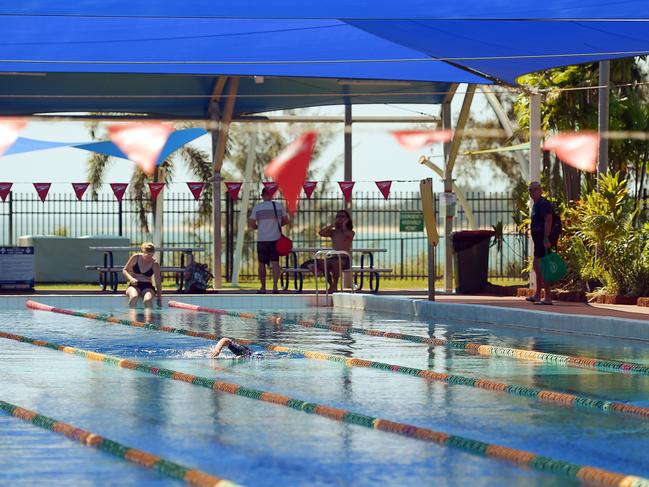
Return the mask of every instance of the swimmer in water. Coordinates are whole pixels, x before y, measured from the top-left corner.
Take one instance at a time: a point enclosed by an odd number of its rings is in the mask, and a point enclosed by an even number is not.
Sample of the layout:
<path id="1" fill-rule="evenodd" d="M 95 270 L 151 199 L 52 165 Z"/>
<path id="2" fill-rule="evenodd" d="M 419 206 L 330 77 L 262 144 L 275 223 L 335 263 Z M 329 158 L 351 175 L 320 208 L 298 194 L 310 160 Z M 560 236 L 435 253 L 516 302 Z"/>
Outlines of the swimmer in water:
<path id="1" fill-rule="evenodd" d="M 223 337 L 218 341 L 216 346 L 210 355 L 210 358 L 214 358 L 218 357 L 224 347 L 228 346 L 227 347 L 236 357 L 247 358 L 252 357 L 255 352 L 251 349 L 241 344 L 237 343 L 233 340 L 227 337 Z"/>

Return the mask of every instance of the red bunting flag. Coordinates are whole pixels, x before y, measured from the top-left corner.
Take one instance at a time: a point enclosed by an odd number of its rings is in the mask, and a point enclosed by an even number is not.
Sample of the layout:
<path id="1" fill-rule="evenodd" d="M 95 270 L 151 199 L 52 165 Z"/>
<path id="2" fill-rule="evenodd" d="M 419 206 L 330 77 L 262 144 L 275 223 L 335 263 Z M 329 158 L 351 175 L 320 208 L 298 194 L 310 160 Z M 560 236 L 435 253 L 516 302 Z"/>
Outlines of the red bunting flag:
<path id="1" fill-rule="evenodd" d="M 273 181 L 262 181 L 262 183 L 265 189 L 270 193 L 270 198 L 274 197 L 276 193 L 279 188 L 277 183 Z"/>
<path id="2" fill-rule="evenodd" d="M 71 183 L 74 191 L 78 200 L 80 201 L 89 186 L 90 183 Z"/>
<path id="3" fill-rule="evenodd" d="M 351 202 L 351 198 L 352 192 L 355 182 L 349 181 L 341 181 L 343 182 L 338 182 L 340 188 L 344 196 L 345 201 L 346 203 L 350 203 Z"/>
<path id="4" fill-rule="evenodd" d="M 415 130 L 393 131 L 392 134 L 403 147 L 410 150 L 417 150 L 422 148 L 427 145 L 434 143 L 441 142 L 445 143 L 451 141 L 453 137 L 453 131 L 449 129 L 444 130 Z"/>
<path id="5" fill-rule="evenodd" d="M 128 184 L 126 183 L 111 183 L 110 186 L 118 202 L 121 202 L 128 186 Z"/>
<path id="6" fill-rule="evenodd" d="M 33 185 L 38 194 L 38 195 L 42 202 L 44 202 L 51 186 L 51 183 L 33 183 Z"/>
<path id="7" fill-rule="evenodd" d="M 154 174 L 156 169 L 159 156 L 169 137 L 174 128 L 170 123 L 154 122 L 128 122 L 126 123 L 115 123 L 107 126 L 109 137 L 126 156 L 131 160 L 136 162 L 145 173 L 150 176 Z"/>
<path id="8" fill-rule="evenodd" d="M 27 124 L 27 120 L 20 118 L 6 118 L 2 117 L 0 120 L 0 157 L 15 142 L 19 134 Z"/>
<path id="9" fill-rule="evenodd" d="M 241 188 L 243 183 L 241 182 L 225 182 L 226 187 L 232 201 L 237 201 L 239 192 Z"/>
<path id="10" fill-rule="evenodd" d="M 196 200 L 199 200 L 201 194 L 205 186 L 205 183 L 201 182 L 187 182 L 187 185 L 190 191 Z"/>
<path id="11" fill-rule="evenodd" d="M 11 190 L 13 183 L 6 182 L 2 182 L 1 184 L 0 182 L 0 198 L 1 196 L 3 202 L 5 202 L 7 197 L 9 194 Z"/>
<path id="12" fill-rule="evenodd" d="M 600 138 L 598 134 L 594 132 L 569 132 L 558 134 L 550 137 L 543 146 L 543 150 L 548 150 L 554 152 L 558 158 L 566 164 L 582 171 L 592 172 L 596 172 L 597 166 L 597 161 Z"/>
<path id="13" fill-rule="evenodd" d="M 307 199 L 311 199 L 311 197 L 317 185 L 317 181 L 306 181 L 303 185 L 303 189 Z"/>
<path id="14" fill-rule="evenodd" d="M 300 191 L 304 184 L 317 138 L 317 131 L 309 131 L 302 134 L 290 144 L 286 148 L 265 167 L 264 172 L 266 176 L 272 178 L 279 186 L 286 201 L 289 213 L 293 214 L 297 209 Z"/>
<path id="15" fill-rule="evenodd" d="M 386 201 L 388 199 L 390 192 L 392 181 L 376 181 L 375 183 Z"/>
<path id="16" fill-rule="evenodd" d="M 163 189 L 166 183 L 162 182 L 149 182 L 148 185 L 150 190 L 151 196 L 153 202 L 156 202 L 158 196 Z"/>

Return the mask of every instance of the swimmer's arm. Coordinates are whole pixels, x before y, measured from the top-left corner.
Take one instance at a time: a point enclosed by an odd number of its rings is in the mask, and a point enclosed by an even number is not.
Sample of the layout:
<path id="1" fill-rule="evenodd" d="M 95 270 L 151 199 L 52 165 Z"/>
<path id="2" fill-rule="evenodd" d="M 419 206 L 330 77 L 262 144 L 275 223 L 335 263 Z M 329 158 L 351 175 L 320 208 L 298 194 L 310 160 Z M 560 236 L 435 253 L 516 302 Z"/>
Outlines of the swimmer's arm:
<path id="1" fill-rule="evenodd" d="M 216 358 L 220 353 L 222 349 L 223 348 L 231 343 L 230 339 L 226 337 L 224 337 L 218 341 L 216 346 L 210 355 L 210 358 Z"/>
<path id="2" fill-rule="evenodd" d="M 137 279 L 130 273 L 133 272 L 133 267 L 137 258 L 137 255 L 132 255 L 127 262 L 124 267 L 122 272 L 125 277 L 130 284 L 137 284 Z"/>

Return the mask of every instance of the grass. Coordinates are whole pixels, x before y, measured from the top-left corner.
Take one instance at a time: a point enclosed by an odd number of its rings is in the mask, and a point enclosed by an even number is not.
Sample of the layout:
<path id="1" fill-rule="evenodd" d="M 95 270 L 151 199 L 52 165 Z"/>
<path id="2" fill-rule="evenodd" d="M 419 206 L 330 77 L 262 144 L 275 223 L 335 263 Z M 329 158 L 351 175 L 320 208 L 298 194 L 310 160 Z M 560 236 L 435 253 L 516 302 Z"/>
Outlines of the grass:
<path id="1" fill-rule="evenodd" d="M 381 279 L 380 284 L 380 289 L 385 290 L 423 290 L 427 289 L 427 279 Z M 54 283 L 52 284 L 36 284 L 35 289 L 40 292 L 55 291 L 95 291 L 100 289 L 97 284 L 71 283 Z M 506 278 L 493 278 L 489 280 L 492 284 L 503 286 L 512 286 L 517 285 L 522 287 L 527 285 L 527 282 L 522 279 Z M 252 290 L 258 289 L 260 283 L 256 280 L 239 281 L 239 286 L 234 287 L 229 283 L 225 282 L 222 289 L 229 289 Z M 175 291 L 176 288 L 174 280 L 163 281 L 163 290 L 168 291 Z M 315 289 L 315 282 L 312 277 L 304 280 L 304 289 L 311 290 Z M 444 281 L 439 278 L 436 282 L 436 289 L 444 288 Z M 123 291 L 125 288 L 125 284 L 120 284 L 119 290 Z M 364 289 L 367 289 L 368 285 L 367 279 L 364 280 Z M 320 281 L 319 289 L 323 289 L 324 281 Z M 266 283 L 270 286 L 272 281 L 268 278 Z M 292 289 L 292 281 L 289 289 Z"/>

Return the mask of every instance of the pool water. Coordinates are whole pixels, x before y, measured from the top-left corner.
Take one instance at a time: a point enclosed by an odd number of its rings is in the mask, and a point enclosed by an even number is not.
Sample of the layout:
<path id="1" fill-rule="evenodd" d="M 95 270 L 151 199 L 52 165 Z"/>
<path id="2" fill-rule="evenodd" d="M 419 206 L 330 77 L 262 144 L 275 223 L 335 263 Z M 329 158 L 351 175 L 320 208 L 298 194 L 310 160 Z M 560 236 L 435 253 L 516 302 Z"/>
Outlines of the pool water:
<path id="1" fill-rule="evenodd" d="M 245 485 L 424 485 L 569 485 L 570 480 L 406 437 L 339 422 L 276 405 L 227 394 L 130 370 L 117 368 L 64 353 L 0 338 L 0 400 L 16 404 L 122 443 Z M 270 353 L 259 360 L 233 360 L 227 351 L 217 360 L 208 359 L 214 341 L 39 311 L 16 310 L 0 312 L 0 330 L 153 364 L 180 371 L 440 431 L 630 475 L 649 476 L 649 420 L 620 414 L 570 408 L 459 385 L 449 385 L 371 368 L 350 368 L 338 363 Z M 165 309 L 146 317 L 155 323 L 276 344 L 566 392 L 649 407 L 649 376 L 611 373 L 495 357 L 486 357 L 400 340 L 334 332 L 288 324 L 279 326 L 264 321 Z M 0 485 L 30 485 L 47 480 L 53 484 L 96 485 L 180 485 L 176 482 L 0 412 Z M 533 331 L 503 327 L 487 329 L 460 323 L 438 323 L 344 310 L 307 309 L 287 312 L 284 316 L 434 337 L 560 353 L 649 363 L 648 343 L 558 335 L 538 335 Z M 108 312 L 129 319 L 145 320 L 142 313 L 120 309 L 83 311 Z"/>

